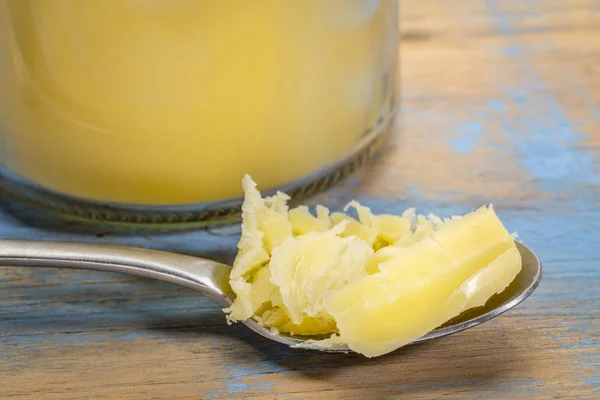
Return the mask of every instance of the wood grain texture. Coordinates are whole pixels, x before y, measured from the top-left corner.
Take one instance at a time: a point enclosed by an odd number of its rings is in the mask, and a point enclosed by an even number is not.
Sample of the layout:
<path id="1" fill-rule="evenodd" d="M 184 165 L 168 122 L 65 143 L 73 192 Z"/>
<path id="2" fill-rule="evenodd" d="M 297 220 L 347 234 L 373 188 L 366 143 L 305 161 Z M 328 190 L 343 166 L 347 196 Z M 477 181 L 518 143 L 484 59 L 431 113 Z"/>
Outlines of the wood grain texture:
<path id="1" fill-rule="evenodd" d="M 492 201 L 509 229 L 518 231 L 522 240 L 536 251 L 545 264 L 545 278 L 535 295 L 518 308 L 489 323 L 457 335 L 402 349 L 380 358 L 315 353 L 289 349 L 262 339 L 242 326 L 228 327 L 220 310 L 212 301 L 173 285 L 103 273 L 60 270 L 5 268 L 0 271 L 0 399 L 224 399 L 244 397 L 258 399 L 343 399 L 434 398 L 491 399 L 600 398 L 600 0 L 485 1 L 481 0 L 402 0 L 402 117 L 394 134 L 371 165 L 335 189 L 314 199 L 337 210 L 353 197 L 380 212 L 398 212 L 414 204 L 422 211 L 446 215 L 465 212 Z M 26 227 L 3 213 L 0 217 L 0 236 L 14 238 L 60 239 L 128 244 L 199 255 L 224 261 L 232 260 L 238 233 L 236 228 L 154 237 L 75 236 Z"/>

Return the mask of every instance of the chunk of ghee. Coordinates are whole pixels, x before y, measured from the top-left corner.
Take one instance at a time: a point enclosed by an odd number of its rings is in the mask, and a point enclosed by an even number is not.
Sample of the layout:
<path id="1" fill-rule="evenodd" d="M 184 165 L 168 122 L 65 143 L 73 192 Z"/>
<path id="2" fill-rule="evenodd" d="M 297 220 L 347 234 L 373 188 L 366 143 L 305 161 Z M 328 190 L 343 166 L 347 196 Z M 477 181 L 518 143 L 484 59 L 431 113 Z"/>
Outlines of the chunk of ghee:
<path id="1" fill-rule="evenodd" d="M 521 270 L 521 257 L 510 234 L 496 215 L 492 207 L 483 207 L 473 213 L 443 221 L 434 215 L 422 216 L 409 209 L 401 216 L 375 215 L 367 208 L 353 201 L 346 208 L 356 208 L 358 220 L 342 213 L 331 213 L 324 207 L 318 205 L 316 217 L 304 206 L 289 210 L 287 206 L 288 197 L 283 192 L 263 200 L 251 177 L 245 176 L 243 186 L 246 194 L 243 210 L 242 236 L 231 276 L 231 285 L 237 296 L 232 306 L 226 310 L 230 322 L 252 318 L 275 331 L 306 336 L 329 335 L 330 339 L 311 341 L 312 346 L 321 343 L 325 349 L 330 342 L 345 343 L 351 349 L 370 357 L 378 356 L 392 351 L 426 334 L 467 309 L 484 305 L 491 296 L 504 290 Z"/>

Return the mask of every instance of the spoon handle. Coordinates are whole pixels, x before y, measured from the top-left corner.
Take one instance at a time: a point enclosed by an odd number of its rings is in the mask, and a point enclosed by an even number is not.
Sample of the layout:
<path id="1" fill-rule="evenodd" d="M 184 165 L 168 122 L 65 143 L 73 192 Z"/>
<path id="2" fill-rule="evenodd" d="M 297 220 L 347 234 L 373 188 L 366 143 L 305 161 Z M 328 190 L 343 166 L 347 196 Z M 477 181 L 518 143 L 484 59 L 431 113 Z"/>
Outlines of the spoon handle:
<path id="1" fill-rule="evenodd" d="M 0 265 L 27 267 L 48 267 L 106 271 L 120 273 L 166 281 L 187 287 L 200 292 L 216 301 L 226 308 L 232 304 L 229 296 L 231 291 L 228 281 L 230 270 L 229 266 L 205 259 L 166 252 L 146 249 L 113 245 L 46 241 L 0 240 Z"/>

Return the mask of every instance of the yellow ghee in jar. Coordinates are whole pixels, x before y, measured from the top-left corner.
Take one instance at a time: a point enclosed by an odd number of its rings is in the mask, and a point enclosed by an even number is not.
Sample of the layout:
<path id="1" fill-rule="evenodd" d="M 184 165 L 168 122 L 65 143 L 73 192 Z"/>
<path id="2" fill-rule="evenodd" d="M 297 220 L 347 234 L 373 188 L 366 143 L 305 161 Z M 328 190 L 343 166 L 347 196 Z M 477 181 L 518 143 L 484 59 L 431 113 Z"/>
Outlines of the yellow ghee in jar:
<path id="1" fill-rule="evenodd" d="M 240 196 L 239 179 L 248 172 L 268 188 L 291 182 L 341 158 L 391 110 L 396 48 L 396 8 L 395 0 L 242 0 L 233 2 L 181 0 L 0 0 L 0 127 L 3 137 L 2 166 L 27 180 L 60 193 L 93 200 L 131 204 L 162 205 L 190 204 Z"/>

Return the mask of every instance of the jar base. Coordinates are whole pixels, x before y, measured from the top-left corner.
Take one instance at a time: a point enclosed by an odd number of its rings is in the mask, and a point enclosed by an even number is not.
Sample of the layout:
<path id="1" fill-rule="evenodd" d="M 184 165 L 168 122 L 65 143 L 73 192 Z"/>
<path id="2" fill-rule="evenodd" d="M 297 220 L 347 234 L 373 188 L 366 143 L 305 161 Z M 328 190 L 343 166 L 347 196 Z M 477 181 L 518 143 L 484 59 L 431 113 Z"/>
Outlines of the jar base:
<path id="1" fill-rule="evenodd" d="M 28 224 L 54 230 L 93 233 L 135 233 L 139 232 L 160 233 L 207 228 L 239 222 L 243 198 L 238 198 L 212 202 L 178 206 L 147 206 L 107 203 L 73 197 L 52 191 L 30 182 L 11 172 L 0 168 L 2 197 L 1 202 L 2 208 L 15 217 Z M 353 150 L 341 160 L 291 183 L 265 191 L 266 196 L 281 190 L 292 197 L 291 204 L 297 204 L 307 198 L 330 188 L 367 163 L 392 125 L 390 117 L 387 121 L 382 121 L 377 128 L 366 134 Z"/>

